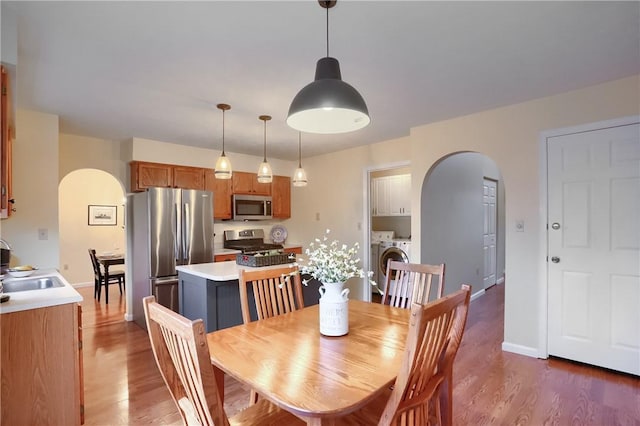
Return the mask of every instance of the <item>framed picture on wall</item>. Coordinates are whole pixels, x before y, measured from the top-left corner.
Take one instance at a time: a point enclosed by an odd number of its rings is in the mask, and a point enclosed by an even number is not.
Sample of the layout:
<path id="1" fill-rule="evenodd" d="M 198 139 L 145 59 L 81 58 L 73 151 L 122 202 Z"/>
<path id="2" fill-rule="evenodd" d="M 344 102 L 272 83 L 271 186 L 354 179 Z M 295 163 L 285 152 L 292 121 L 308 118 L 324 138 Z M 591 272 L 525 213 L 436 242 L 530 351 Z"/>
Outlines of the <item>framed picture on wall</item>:
<path id="1" fill-rule="evenodd" d="M 101 205 L 88 205 L 88 226 L 113 226 L 117 225 L 117 206 Z"/>

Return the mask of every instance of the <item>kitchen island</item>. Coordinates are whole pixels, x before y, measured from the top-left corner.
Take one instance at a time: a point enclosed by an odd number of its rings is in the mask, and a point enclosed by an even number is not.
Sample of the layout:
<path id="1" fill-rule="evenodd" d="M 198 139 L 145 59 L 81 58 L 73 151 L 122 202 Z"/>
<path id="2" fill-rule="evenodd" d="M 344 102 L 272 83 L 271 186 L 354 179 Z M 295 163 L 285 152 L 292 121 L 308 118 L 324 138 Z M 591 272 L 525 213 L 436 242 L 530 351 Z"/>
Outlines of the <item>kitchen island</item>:
<path id="1" fill-rule="evenodd" d="M 207 332 L 238 325 L 242 323 L 239 289 L 239 274 L 241 269 L 254 270 L 275 269 L 288 266 L 286 264 L 261 267 L 251 267 L 239 265 L 234 261 L 178 266 L 176 268 L 179 274 L 179 283 L 178 288 L 181 314 L 190 319 L 203 318 Z M 303 294 L 305 306 L 317 304 L 319 299 L 318 283 L 312 280 L 307 286 L 303 286 Z M 250 305 L 253 305 L 253 297 L 250 288 L 249 293 Z M 250 306 L 254 315 L 255 307 Z"/>

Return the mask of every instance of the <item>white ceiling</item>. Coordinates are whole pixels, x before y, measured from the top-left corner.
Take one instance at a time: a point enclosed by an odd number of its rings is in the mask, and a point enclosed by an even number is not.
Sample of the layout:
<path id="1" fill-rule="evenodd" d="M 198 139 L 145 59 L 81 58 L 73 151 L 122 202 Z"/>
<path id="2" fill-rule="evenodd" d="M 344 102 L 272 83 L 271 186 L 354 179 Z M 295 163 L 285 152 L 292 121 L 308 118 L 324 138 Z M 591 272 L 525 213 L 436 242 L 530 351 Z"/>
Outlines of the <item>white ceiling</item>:
<path id="1" fill-rule="evenodd" d="M 226 114 L 226 151 L 262 156 L 263 125 L 258 116 L 265 113 L 273 116 L 267 127 L 268 158 L 297 159 L 297 133 L 284 123 L 290 102 L 299 89 L 313 80 L 316 61 L 326 54 L 325 12 L 316 1 L 104 2 L 3 2 L 14 11 L 18 24 L 18 106 L 59 115 L 61 132 L 119 141 L 137 137 L 216 149 L 221 147 L 221 112 L 214 106 L 224 101 L 233 107 Z M 329 12 L 330 54 L 340 61 L 344 80 L 357 88 L 367 102 L 372 122 L 366 129 L 341 135 L 302 135 L 303 157 L 406 136 L 411 127 L 527 100 L 542 97 L 640 73 L 640 2 L 512 2 L 352 1 L 342 0 Z"/>

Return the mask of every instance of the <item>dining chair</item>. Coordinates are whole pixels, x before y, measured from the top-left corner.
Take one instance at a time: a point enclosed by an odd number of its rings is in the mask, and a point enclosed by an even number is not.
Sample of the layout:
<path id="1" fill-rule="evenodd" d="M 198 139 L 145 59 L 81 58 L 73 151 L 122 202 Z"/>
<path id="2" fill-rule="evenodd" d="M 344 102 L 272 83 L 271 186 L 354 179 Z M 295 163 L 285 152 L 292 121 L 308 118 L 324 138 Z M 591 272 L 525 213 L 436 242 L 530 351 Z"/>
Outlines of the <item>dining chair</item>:
<path id="1" fill-rule="evenodd" d="M 286 266 L 279 268 L 251 271 L 241 270 L 239 276 L 240 297 L 243 321 L 245 324 L 252 321 L 250 307 L 248 285 L 252 285 L 252 296 L 254 300 L 258 320 L 264 319 L 304 308 L 301 279 L 298 268 Z"/>
<path id="2" fill-rule="evenodd" d="M 298 267 L 287 267 L 253 271 L 241 270 L 239 276 L 240 297 L 243 322 L 246 324 L 252 321 L 249 298 L 248 285 L 251 284 L 253 297 L 258 320 L 264 319 L 304 308 L 301 279 Z M 250 393 L 250 405 L 255 404 L 260 396 L 252 389 Z"/>
<path id="3" fill-rule="evenodd" d="M 206 332 L 203 319 L 190 320 L 156 302 L 154 296 L 148 296 L 143 299 L 143 306 L 147 328 L 155 360 L 185 425 L 305 425 L 303 421 L 263 399 L 228 419 L 225 411 L 220 390 L 216 381 L 206 338 Z"/>
<path id="4" fill-rule="evenodd" d="M 470 298 L 470 286 L 463 284 L 461 290 L 424 305 L 414 303 L 411 307 L 410 324 L 402 364 L 394 385 L 364 407 L 347 416 L 337 419 L 336 424 L 340 426 L 372 425 L 387 426 L 419 426 L 435 424 L 451 424 L 451 388 L 452 364 L 463 336 Z M 447 381 L 449 385 L 447 392 L 443 391 L 442 386 Z M 447 400 L 442 396 L 443 392 L 449 396 Z"/>
<path id="5" fill-rule="evenodd" d="M 108 286 L 111 284 L 118 284 L 121 296 L 123 291 L 123 287 L 125 284 L 125 272 L 121 270 L 109 270 L 109 282 L 105 283 L 105 276 L 102 271 L 100 263 L 97 258 L 95 249 L 88 249 L 94 272 L 94 297 L 100 302 L 101 294 L 101 290 L 103 286 L 105 287 L 106 297 L 106 303 L 108 303 Z"/>
<path id="6" fill-rule="evenodd" d="M 409 263 L 398 261 L 394 261 L 390 259 L 387 264 L 384 289 L 381 303 L 393 306 L 407 309 L 411 307 L 413 303 L 425 304 L 429 301 L 432 290 L 432 286 L 435 278 L 437 278 L 438 286 L 436 290 L 434 300 L 443 297 L 445 274 L 445 264 L 433 265 Z"/>

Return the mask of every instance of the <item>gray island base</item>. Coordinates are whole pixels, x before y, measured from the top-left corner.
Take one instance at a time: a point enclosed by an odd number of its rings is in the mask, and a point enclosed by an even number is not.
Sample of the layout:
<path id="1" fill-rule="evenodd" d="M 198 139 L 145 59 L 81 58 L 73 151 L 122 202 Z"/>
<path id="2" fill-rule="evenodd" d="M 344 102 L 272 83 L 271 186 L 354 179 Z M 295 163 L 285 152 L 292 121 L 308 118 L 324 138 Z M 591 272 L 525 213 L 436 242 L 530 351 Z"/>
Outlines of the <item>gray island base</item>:
<path id="1" fill-rule="evenodd" d="M 179 310 L 182 315 L 192 320 L 202 318 L 207 332 L 213 331 L 242 324 L 238 277 L 240 269 L 255 270 L 279 268 L 286 265 L 280 265 L 254 268 L 238 265 L 233 261 L 180 266 L 176 267 L 179 277 Z M 320 296 L 318 291 L 319 283 L 312 279 L 307 286 L 303 286 L 303 294 L 305 306 L 317 304 Z M 251 288 L 249 288 L 249 301 L 252 320 L 257 318 L 253 296 Z"/>

